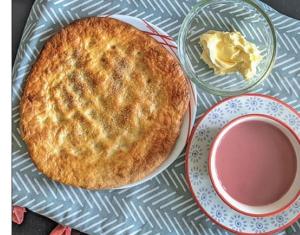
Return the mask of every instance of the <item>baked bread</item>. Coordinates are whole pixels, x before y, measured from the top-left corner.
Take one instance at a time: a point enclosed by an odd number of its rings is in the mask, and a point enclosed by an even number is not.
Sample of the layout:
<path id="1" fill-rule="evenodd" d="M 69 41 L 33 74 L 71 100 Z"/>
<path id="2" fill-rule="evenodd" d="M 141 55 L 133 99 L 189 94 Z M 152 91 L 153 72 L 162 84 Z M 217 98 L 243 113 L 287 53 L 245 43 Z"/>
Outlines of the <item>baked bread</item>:
<path id="1" fill-rule="evenodd" d="M 39 170 L 50 178 L 63 183 L 89 189 L 103 189 L 119 187 L 139 180 L 148 175 L 166 160 L 179 134 L 183 118 L 189 102 L 189 90 L 188 85 L 178 62 L 166 49 L 155 40 L 143 32 L 125 23 L 115 19 L 104 17 L 92 17 L 76 21 L 62 29 L 51 38 L 44 46 L 27 79 L 21 102 L 21 131 L 22 137 L 27 144 L 30 156 Z"/>

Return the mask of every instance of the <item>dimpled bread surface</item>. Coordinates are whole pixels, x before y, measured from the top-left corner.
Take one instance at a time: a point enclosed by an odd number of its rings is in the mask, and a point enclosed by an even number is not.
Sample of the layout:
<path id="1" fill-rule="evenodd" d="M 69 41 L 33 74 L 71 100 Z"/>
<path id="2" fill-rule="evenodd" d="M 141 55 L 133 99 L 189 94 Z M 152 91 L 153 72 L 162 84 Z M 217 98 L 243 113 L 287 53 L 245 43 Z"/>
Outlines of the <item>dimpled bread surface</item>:
<path id="1" fill-rule="evenodd" d="M 151 173 L 167 159 L 179 135 L 183 118 L 189 104 L 189 87 L 177 59 L 168 52 L 161 44 L 143 32 L 129 25 L 118 20 L 106 17 L 93 17 L 76 21 L 57 32 L 44 46 L 27 79 L 21 102 L 21 134 L 28 147 L 29 153 L 33 161 L 39 170 L 50 178 L 59 182 L 88 189 L 101 189 L 114 188 L 138 181 Z"/>

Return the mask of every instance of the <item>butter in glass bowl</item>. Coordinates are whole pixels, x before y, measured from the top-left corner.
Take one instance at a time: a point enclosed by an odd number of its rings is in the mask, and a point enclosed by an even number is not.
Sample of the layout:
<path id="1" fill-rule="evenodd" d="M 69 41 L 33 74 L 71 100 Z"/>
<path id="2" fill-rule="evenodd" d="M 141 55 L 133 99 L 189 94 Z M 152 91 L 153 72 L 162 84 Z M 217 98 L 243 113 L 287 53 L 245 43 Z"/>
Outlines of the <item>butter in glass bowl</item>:
<path id="1" fill-rule="evenodd" d="M 230 96 L 237 95 L 253 91 L 268 75 L 272 69 L 275 60 L 277 43 L 275 30 L 269 17 L 264 11 L 260 4 L 250 0 L 199 0 L 185 18 L 181 26 L 178 37 L 178 49 L 180 61 L 189 79 L 193 81 L 195 85 L 212 94 L 223 96 Z M 211 30 L 222 32 L 240 32 L 243 37 L 248 41 L 254 44 L 260 52 L 261 60 L 257 64 L 255 73 L 246 76 L 252 79 L 245 79 L 241 72 L 237 72 L 228 74 L 224 73 L 215 74 L 213 70 L 204 61 L 200 56 L 204 50 L 200 45 L 199 40 L 200 36 Z M 245 74 L 249 73 L 245 70 Z M 255 61 L 260 59 L 256 58 Z"/>

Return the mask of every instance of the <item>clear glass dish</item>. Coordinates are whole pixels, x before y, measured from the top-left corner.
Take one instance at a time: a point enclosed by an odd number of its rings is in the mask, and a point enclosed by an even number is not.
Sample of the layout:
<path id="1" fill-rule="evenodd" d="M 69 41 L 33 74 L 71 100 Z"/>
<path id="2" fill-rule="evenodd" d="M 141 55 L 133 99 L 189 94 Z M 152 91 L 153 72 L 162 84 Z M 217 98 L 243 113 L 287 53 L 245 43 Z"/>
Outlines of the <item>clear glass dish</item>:
<path id="1" fill-rule="evenodd" d="M 258 85 L 262 80 L 268 76 L 273 66 L 276 54 L 276 35 L 275 30 L 270 19 L 260 6 L 250 0 L 200 0 L 192 9 L 190 13 L 185 18 L 181 27 L 178 40 L 180 61 L 184 69 L 188 76 L 194 83 L 210 93 L 223 96 L 229 96 L 236 95 L 248 92 Z M 255 44 L 263 57 L 257 68 L 257 74 L 249 80 L 245 80 L 239 73 L 235 73 L 224 75 L 215 75 L 212 69 L 210 69 L 200 57 L 201 49 L 199 42 L 199 38 L 201 34 L 210 30 L 227 31 L 238 31 L 242 33 L 247 40 Z"/>

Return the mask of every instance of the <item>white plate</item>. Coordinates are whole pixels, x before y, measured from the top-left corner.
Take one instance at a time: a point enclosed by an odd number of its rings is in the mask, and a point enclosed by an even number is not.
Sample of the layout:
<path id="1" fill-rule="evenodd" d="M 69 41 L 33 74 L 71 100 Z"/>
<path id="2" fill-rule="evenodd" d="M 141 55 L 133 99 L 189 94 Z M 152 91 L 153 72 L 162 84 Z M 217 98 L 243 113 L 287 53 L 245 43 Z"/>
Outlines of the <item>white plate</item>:
<path id="1" fill-rule="evenodd" d="M 231 208 L 221 200 L 215 191 L 208 175 L 208 168 L 207 163 L 210 144 L 214 138 L 226 123 L 242 115 L 249 114 L 264 114 L 269 115 L 281 120 L 287 125 L 298 135 L 300 135 L 300 114 L 290 106 L 272 97 L 256 94 L 248 94 L 226 99 L 213 106 L 205 115 L 198 120 L 192 132 L 187 149 L 186 158 L 186 174 L 189 185 L 194 198 L 198 205 L 208 217 L 223 228 L 235 233 L 244 234 L 272 234 L 280 231 L 297 221 L 300 217 L 300 197 L 288 208 L 284 210 L 280 213 L 269 217 L 253 217 L 247 216 L 236 211 Z"/>
<path id="2" fill-rule="evenodd" d="M 172 164 L 180 154 L 184 148 L 188 139 L 190 133 L 193 125 L 194 125 L 197 107 L 197 102 L 196 95 L 197 93 L 195 85 L 193 84 L 187 79 L 190 85 L 190 91 L 191 97 L 188 110 L 184 117 L 182 126 L 180 134 L 172 151 L 169 156 L 167 160 L 165 161 L 156 169 L 149 175 L 142 179 L 134 183 L 125 185 L 119 188 L 125 188 L 135 186 L 144 182 L 154 177 L 160 173 Z M 127 23 L 148 34 L 154 38 L 172 53 L 177 59 L 177 46 L 174 40 L 165 32 L 159 28 L 149 23 L 144 20 L 134 17 L 122 15 L 112 15 L 108 17 L 114 18 Z"/>

